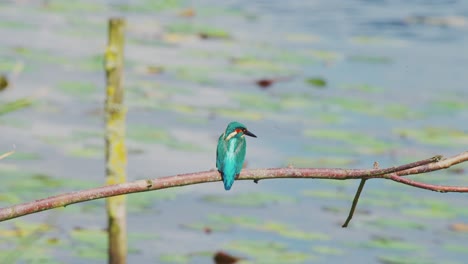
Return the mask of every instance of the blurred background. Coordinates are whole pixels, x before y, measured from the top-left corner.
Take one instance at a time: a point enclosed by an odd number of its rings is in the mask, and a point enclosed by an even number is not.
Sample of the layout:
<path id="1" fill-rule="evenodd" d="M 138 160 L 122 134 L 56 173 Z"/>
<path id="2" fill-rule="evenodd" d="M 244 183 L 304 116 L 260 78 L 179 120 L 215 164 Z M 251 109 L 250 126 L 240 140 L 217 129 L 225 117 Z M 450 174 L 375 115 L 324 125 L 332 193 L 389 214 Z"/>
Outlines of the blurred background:
<path id="1" fill-rule="evenodd" d="M 244 123 L 258 138 L 247 138 L 247 168 L 259 168 L 289 166 L 307 167 L 370 168 L 375 160 L 386 168 L 438 155 L 451 156 L 467 150 L 468 142 L 468 51 L 468 2 L 452 0 L 404 1 L 337 0 L 291 1 L 139 0 L 59 1 L 2 0 L 0 4 L 0 153 L 16 148 L 16 153 L 0 162 L 0 208 L 66 192 L 104 185 L 104 116 L 105 82 L 103 56 L 107 40 L 107 22 L 110 17 L 124 17 L 127 21 L 125 56 L 125 102 L 127 106 L 128 181 L 215 169 L 215 142 L 232 119 Z M 368 180 L 353 220 L 347 230 L 342 228 L 359 181 L 303 180 L 280 179 L 259 182 L 237 181 L 228 193 L 220 182 L 128 195 L 129 263 L 211 263 L 215 252 L 222 251 L 245 259 L 245 263 L 340 263 L 464 263 L 468 255 L 468 217 L 467 194 L 442 194 L 418 189 L 384 180 Z M 107 257 L 105 201 L 98 200 L 35 214 L 0 223 L 0 263 L 105 263 Z M 411 177 L 416 180 L 443 185 L 468 185 L 468 163 L 450 169 Z"/>

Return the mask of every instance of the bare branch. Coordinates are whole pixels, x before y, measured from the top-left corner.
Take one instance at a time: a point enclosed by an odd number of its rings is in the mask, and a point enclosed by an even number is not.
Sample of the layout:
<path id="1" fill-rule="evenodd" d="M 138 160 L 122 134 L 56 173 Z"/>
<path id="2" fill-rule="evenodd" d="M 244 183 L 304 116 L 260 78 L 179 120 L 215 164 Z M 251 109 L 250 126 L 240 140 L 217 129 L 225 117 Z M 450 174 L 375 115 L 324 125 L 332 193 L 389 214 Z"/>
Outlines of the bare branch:
<path id="1" fill-rule="evenodd" d="M 287 178 L 298 178 L 331 179 L 337 180 L 358 179 L 383 178 L 420 188 L 436 191 L 451 192 L 468 192 L 468 187 L 444 186 L 440 186 L 421 183 L 405 179 L 400 176 L 423 173 L 444 169 L 459 163 L 468 161 L 468 151 L 440 161 L 440 156 L 397 167 L 393 167 L 385 169 L 372 169 L 368 170 L 356 169 L 305 168 L 275 168 L 263 169 L 243 170 L 237 180 L 257 180 Z M 142 192 L 202 183 L 220 181 L 221 177 L 216 170 L 202 172 L 183 174 L 173 176 L 150 179 L 100 187 L 86 190 L 61 194 L 43 199 L 12 206 L 0 209 L 0 221 L 4 221 L 10 219 L 42 211 L 65 206 L 76 203 L 132 193 Z"/>

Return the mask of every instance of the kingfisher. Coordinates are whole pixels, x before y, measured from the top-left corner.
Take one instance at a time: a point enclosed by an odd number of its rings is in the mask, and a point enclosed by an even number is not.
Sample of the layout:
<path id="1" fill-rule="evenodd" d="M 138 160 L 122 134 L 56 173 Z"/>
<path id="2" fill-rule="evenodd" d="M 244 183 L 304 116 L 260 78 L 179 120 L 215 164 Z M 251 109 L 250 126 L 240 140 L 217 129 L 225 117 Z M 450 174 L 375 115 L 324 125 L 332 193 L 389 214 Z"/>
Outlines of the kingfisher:
<path id="1" fill-rule="evenodd" d="M 238 177 L 243 166 L 246 152 L 246 144 L 245 135 L 257 138 L 257 136 L 250 132 L 243 124 L 234 121 L 234 122 L 229 123 L 224 133 L 220 135 L 217 147 L 216 166 L 222 177 L 225 190 L 230 190 L 236 178 Z"/>

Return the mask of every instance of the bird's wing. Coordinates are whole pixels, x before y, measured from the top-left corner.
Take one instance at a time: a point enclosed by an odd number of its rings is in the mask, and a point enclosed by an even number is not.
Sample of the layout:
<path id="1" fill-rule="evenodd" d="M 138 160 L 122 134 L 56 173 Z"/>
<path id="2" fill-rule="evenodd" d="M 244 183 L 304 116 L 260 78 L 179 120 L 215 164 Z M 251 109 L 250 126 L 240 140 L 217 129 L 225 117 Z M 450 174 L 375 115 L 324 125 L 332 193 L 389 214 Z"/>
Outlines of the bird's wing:
<path id="1" fill-rule="evenodd" d="M 223 171 L 222 170 L 224 166 L 224 161 L 227 150 L 227 144 L 223 138 L 224 134 L 225 133 L 221 134 L 218 141 L 216 157 L 216 166 L 219 171 Z"/>
<path id="2" fill-rule="evenodd" d="M 240 141 L 235 151 L 237 155 L 235 155 L 237 158 L 236 166 L 235 171 L 236 171 L 236 175 L 238 175 L 242 169 L 246 153 L 246 140 L 243 138 L 242 138 L 238 140 Z"/>

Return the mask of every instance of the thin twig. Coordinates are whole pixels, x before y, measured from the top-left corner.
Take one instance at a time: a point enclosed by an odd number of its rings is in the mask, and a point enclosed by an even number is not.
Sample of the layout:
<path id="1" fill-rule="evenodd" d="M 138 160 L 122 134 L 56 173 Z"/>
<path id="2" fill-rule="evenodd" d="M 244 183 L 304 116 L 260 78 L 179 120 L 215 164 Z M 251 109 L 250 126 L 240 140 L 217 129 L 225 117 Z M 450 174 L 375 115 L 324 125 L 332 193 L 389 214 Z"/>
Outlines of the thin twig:
<path id="1" fill-rule="evenodd" d="M 360 195 L 364 187 L 365 183 L 367 179 L 361 179 L 360 183 L 354 198 L 353 201 L 352 206 L 349 213 L 347 218 L 345 222 L 342 226 L 342 228 L 346 228 L 351 220 L 354 214 L 355 209 L 357 205 Z"/>
<path id="2" fill-rule="evenodd" d="M 350 211 L 347 218 L 345 222 L 342 226 L 342 228 L 346 228 L 354 215 L 355 209 L 357 206 L 358 201 L 360 197 L 360 195 L 364 187 L 365 183 L 367 179 L 366 178 L 362 178 L 364 179 L 361 179 L 360 184 L 355 195 Z M 379 165 L 378 162 L 374 162 L 373 167 L 375 169 L 379 169 Z"/>

